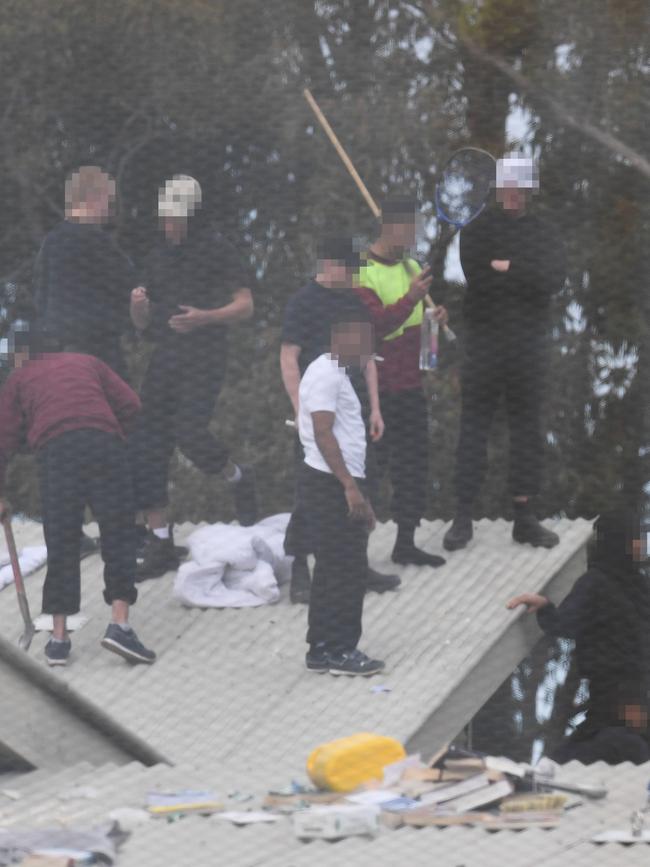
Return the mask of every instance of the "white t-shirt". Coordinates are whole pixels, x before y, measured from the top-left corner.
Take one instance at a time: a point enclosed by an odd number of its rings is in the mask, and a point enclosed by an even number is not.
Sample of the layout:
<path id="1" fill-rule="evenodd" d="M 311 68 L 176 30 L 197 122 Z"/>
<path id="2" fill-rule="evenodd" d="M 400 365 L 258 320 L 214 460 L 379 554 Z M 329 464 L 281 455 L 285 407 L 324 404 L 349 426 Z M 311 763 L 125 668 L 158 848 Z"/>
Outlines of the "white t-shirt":
<path id="1" fill-rule="evenodd" d="M 311 412 L 326 411 L 335 413 L 333 433 L 338 443 L 345 464 L 352 477 L 365 478 L 366 434 L 359 400 L 346 372 L 327 352 L 318 357 L 307 367 L 300 384 L 298 425 L 300 438 L 304 451 L 306 464 L 313 468 L 328 473 L 332 473 L 316 443 Z"/>

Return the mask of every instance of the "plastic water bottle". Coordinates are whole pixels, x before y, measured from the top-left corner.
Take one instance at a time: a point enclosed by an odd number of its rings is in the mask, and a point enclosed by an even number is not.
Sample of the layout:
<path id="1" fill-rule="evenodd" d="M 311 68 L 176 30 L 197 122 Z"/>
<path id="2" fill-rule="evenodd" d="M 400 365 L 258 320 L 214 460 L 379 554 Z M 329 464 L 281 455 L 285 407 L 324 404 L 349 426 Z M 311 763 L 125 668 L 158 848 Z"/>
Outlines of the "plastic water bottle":
<path id="1" fill-rule="evenodd" d="M 421 340 L 419 368 L 423 371 L 430 371 L 437 369 L 438 341 L 438 336 L 439 328 L 438 323 L 434 318 L 434 310 L 428 307 L 424 312 L 421 327 Z"/>

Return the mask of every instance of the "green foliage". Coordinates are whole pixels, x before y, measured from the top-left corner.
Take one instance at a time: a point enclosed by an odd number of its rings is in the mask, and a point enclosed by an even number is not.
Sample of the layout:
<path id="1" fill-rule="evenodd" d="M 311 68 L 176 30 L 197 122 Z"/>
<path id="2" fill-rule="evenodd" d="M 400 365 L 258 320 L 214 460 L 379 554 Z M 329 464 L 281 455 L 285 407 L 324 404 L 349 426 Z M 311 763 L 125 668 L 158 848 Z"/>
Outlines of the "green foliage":
<path id="1" fill-rule="evenodd" d="M 265 512 L 288 510 L 293 499 L 293 442 L 283 422 L 291 409 L 280 382 L 278 358 L 282 313 L 288 297 L 311 273 L 316 239 L 326 230 L 370 236 L 375 222 L 302 98 L 302 87 L 310 86 L 372 192 L 417 192 L 430 214 L 437 169 L 453 149 L 468 142 L 501 152 L 506 146 L 506 120 L 513 106 L 528 110 L 543 180 L 538 207 L 555 215 L 569 252 L 569 281 L 555 301 L 545 413 L 547 473 L 542 502 L 546 512 L 594 515 L 618 493 L 633 499 L 648 478 L 648 398 L 650 386 L 648 231 L 650 227 L 649 182 L 611 152 L 569 126 L 536 99 L 537 92 L 552 93 L 574 116 L 613 132 L 641 153 L 646 153 L 649 8 L 645 2 L 469 0 L 362 0 L 266 0 L 113 0 L 6 0 L 0 9 L 0 177 L 4 209 L 0 227 L 1 286 L 17 295 L 14 314 L 28 310 L 32 259 L 44 235 L 62 216 L 65 174 L 82 163 L 100 163 L 117 176 L 121 202 L 112 227 L 120 244 L 138 263 L 154 237 L 156 188 L 170 172 L 188 171 L 201 179 L 209 218 L 238 243 L 258 273 L 255 322 L 232 329 L 230 370 L 214 419 L 215 430 L 232 444 L 234 458 L 255 463 Z M 448 517 L 453 509 L 452 477 L 459 406 L 458 363 L 443 351 L 441 369 L 428 385 L 431 399 L 431 517 Z M 176 520 L 230 520 L 233 508 L 226 485 L 204 478 L 180 459 L 173 471 L 172 507 Z M 507 442 L 502 418 L 493 436 L 491 468 L 477 509 L 491 517 L 508 513 L 508 496 L 504 488 Z M 461 286 L 444 281 L 442 270 L 448 236 L 441 233 L 431 239 L 436 271 L 435 298 L 447 304 L 462 342 Z M 34 514 L 38 507 L 32 460 L 22 457 L 14 466 L 9 484 L 16 506 Z M 471 56 L 457 37 L 467 35 L 498 58 L 514 64 L 535 86 L 522 93 L 501 72 Z M 146 364 L 146 347 L 131 343 L 128 351 L 136 373 Z M 614 371 L 611 359 L 618 355 L 624 366 Z"/>

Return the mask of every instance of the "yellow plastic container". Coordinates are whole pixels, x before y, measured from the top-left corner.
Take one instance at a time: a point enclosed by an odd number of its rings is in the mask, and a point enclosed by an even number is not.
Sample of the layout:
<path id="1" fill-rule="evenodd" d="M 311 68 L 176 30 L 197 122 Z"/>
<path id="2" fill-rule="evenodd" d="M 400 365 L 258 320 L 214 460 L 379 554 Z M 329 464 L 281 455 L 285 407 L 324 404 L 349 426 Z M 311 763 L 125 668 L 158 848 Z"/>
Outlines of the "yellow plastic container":
<path id="1" fill-rule="evenodd" d="M 395 739 L 371 733 L 361 733 L 320 745 L 310 755 L 307 762 L 307 771 L 310 778 L 317 787 L 339 792 L 349 792 L 368 782 L 382 780 L 384 767 L 405 758 L 406 753 L 402 745 Z"/>

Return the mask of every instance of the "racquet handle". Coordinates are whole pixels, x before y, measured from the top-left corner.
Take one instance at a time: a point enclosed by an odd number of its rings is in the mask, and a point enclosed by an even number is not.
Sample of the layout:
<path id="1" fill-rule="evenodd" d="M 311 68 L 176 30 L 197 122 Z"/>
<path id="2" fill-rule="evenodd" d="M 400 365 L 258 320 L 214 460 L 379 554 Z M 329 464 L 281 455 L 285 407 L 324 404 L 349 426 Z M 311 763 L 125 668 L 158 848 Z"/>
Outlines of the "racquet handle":
<path id="1" fill-rule="evenodd" d="M 449 342 L 454 342 L 457 338 L 454 332 L 447 325 L 443 325 L 442 329 L 446 337 Z M 437 306 L 428 294 L 427 294 L 424 299 L 426 306 L 433 310 L 435 310 Z"/>

